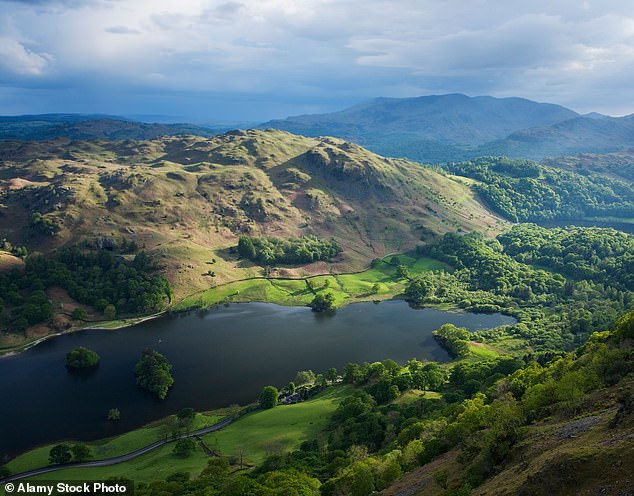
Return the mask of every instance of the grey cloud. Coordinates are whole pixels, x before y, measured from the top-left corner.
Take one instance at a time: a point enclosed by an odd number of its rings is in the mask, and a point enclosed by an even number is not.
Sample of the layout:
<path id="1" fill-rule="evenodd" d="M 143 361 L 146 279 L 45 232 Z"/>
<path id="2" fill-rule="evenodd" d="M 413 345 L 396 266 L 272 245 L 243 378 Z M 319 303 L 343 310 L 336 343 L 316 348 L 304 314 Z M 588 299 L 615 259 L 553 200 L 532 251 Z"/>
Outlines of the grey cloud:
<path id="1" fill-rule="evenodd" d="M 270 101 L 285 109 L 293 105 L 314 109 L 343 105 L 374 96 L 414 96 L 422 94 L 455 92 L 501 96 L 514 95 L 569 105 L 575 109 L 613 112 L 620 106 L 622 113 L 634 111 L 634 35 L 634 3 L 622 0 L 600 3 L 594 0 L 534 0 L 530 2 L 515 0 L 349 0 L 343 1 L 321 0 L 255 0 L 191 2 L 176 3 L 163 0 L 110 1 L 48 0 L 12 1 L 0 0 L 0 15 L 11 19 L 5 23 L 14 31 L 2 33 L 23 43 L 26 50 L 14 45 L 10 53 L 22 74 L 36 74 L 39 81 L 51 77 L 51 66 L 79 92 L 97 92 L 92 81 L 117 80 L 117 91 L 174 92 L 170 98 L 186 100 L 213 94 L 216 101 L 223 91 L 252 102 L 254 115 L 272 107 Z M 44 46 L 54 62 L 37 59 Z M 92 8 L 73 9 L 70 16 L 64 7 L 82 5 Z M 108 34 L 137 35 L 117 38 Z M 86 73 L 92 80 L 78 78 Z"/>
<path id="2" fill-rule="evenodd" d="M 112 26 L 105 29 L 106 32 L 114 34 L 125 34 L 123 35 L 132 34 L 138 34 L 142 33 L 139 30 L 125 26 L 117 25 L 119 26 Z"/>

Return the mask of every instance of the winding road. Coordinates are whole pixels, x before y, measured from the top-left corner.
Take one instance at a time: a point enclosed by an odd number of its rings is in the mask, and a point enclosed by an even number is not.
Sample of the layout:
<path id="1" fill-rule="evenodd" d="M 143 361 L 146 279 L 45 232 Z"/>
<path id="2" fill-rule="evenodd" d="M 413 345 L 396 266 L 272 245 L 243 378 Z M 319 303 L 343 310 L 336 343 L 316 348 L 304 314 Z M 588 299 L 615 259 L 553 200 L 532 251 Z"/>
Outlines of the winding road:
<path id="1" fill-rule="evenodd" d="M 225 419 L 213 425 L 187 433 L 178 435 L 165 440 L 161 440 L 129 453 L 110 458 L 98 460 L 57 465 L 53 465 L 12 475 L 0 480 L 0 484 L 2 484 L 26 478 L 51 472 L 73 468 L 81 468 L 109 466 L 128 461 L 151 451 L 159 447 L 177 440 L 202 435 L 219 430 L 232 423 L 232 419 Z"/>

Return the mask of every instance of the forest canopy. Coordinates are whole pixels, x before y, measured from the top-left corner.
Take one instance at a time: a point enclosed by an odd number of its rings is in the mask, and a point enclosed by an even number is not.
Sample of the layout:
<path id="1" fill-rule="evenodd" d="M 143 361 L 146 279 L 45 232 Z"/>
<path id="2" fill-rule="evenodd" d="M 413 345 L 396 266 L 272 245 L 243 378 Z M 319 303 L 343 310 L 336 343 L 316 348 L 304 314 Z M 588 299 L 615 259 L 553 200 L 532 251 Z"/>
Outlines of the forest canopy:
<path id="1" fill-rule="evenodd" d="M 240 256 L 264 265 L 281 264 L 302 264 L 329 260 L 343 251 L 335 240 L 322 240 L 313 236 L 305 236 L 286 239 L 265 236 L 259 237 L 241 236 L 237 247 Z"/>

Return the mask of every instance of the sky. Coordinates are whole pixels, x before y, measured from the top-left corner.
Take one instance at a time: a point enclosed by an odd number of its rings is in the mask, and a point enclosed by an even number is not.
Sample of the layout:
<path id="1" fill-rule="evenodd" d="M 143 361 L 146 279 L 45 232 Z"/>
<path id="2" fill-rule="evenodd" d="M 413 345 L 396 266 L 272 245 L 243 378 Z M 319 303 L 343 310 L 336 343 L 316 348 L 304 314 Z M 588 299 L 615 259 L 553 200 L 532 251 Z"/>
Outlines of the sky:
<path id="1" fill-rule="evenodd" d="M 117 0 L 0 0 L 0 114 L 79 113 L 142 116 L 146 120 L 204 122 L 241 121 L 259 122 L 291 115 L 335 111 L 375 97 L 407 97 L 460 92 L 469 95 L 515 96 L 560 104 L 582 113 L 595 111 L 611 115 L 634 114 L 634 1 L 511 0 Z"/>

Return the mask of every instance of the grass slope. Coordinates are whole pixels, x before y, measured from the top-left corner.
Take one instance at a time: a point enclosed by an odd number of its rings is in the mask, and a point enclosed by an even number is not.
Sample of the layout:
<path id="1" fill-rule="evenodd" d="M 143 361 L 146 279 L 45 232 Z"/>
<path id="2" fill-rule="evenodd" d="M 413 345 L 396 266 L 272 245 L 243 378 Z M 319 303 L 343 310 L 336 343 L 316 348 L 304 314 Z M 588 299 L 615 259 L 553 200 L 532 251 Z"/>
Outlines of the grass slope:
<path id="1" fill-rule="evenodd" d="M 250 465 L 261 462 L 268 453 L 290 450 L 296 448 L 305 440 L 315 438 L 325 427 L 330 415 L 336 408 L 338 402 L 348 394 L 350 388 L 346 386 L 330 387 L 310 400 L 299 404 L 281 406 L 268 410 L 257 411 L 241 418 L 223 430 L 202 437 L 207 447 L 225 456 L 242 456 L 244 464 Z M 108 467 L 67 469 L 62 471 L 31 478 L 27 480 L 102 480 L 112 477 L 126 477 L 137 483 L 163 479 L 169 474 L 180 471 L 190 472 L 194 477 L 205 467 L 209 457 L 199 445 L 190 457 L 184 458 L 172 454 L 173 444 L 169 444 L 127 462 Z M 160 437 L 160 427 L 155 426 L 136 430 L 103 443 L 89 443 L 95 454 L 94 459 L 119 455 L 155 441 Z M 13 473 L 47 465 L 49 445 L 31 451 L 11 461 L 7 466 Z M 194 429 L 217 422 L 220 417 L 198 415 Z"/>
<path id="2" fill-rule="evenodd" d="M 269 454 L 286 451 L 298 447 L 303 441 L 316 438 L 326 426 L 330 415 L 334 412 L 338 403 L 351 391 L 349 386 L 340 386 L 330 388 L 308 401 L 292 405 L 283 405 L 272 409 L 256 412 L 246 416 L 222 430 L 208 434 L 203 438 L 209 447 L 218 450 L 222 455 L 239 457 L 242 453 L 245 462 L 258 464 Z"/>
<path id="3" fill-rule="evenodd" d="M 129 453 L 164 438 L 164 430 L 158 422 L 154 424 L 138 429 L 129 432 L 113 438 L 84 443 L 91 448 L 92 460 L 104 459 Z M 7 466 L 12 473 L 18 473 L 49 465 L 48 458 L 50 449 L 59 442 L 31 450 L 11 460 Z M 192 425 L 191 430 L 202 428 L 216 423 L 222 420 L 222 416 L 197 413 Z"/>
<path id="4" fill-rule="evenodd" d="M 226 302 L 270 302 L 286 305 L 305 305 L 311 302 L 317 292 L 326 291 L 335 294 L 335 306 L 359 301 L 382 300 L 390 298 L 402 293 L 408 281 L 397 276 L 396 263 L 392 263 L 393 256 L 388 256 L 364 271 L 352 274 L 328 275 L 311 277 L 307 280 L 294 280 L 274 278 L 239 281 L 214 288 L 189 296 L 178 303 L 174 309 L 181 310 L 194 307 L 206 307 Z M 427 257 L 417 257 L 405 255 L 397 255 L 398 263 L 407 267 L 413 277 L 426 271 L 446 269 L 446 264 Z M 378 284 L 378 291 L 374 291 L 374 284 Z"/>
<path id="5" fill-rule="evenodd" d="M 226 249 L 235 245 L 239 234 L 287 236 L 311 234 L 336 239 L 344 246 L 344 255 L 331 264 L 320 262 L 301 268 L 280 268 L 280 276 L 361 270 L 375 257 L 413 248 L 422 236 L 456 230 L 498 232 L 507 224 L 481 205 L 465 184 L 409 161 L 382 158 L 358 146 L 331 138 L 306 138 L 279 131 L 233 131 L 217 137 L 165 137 L 149 141 L 77 142 L 61 139 L 45 142 L 0 142 L 0 231 L 15 245 L 26 244 L 30 249 L 45 252 L 63 245 L 82 243 L 93 245 L 102 236 L 133 241 L 158 256 L 178 298 L 218 284 L 263 274 L 261 268 L 233 257 Z M 35 210 L 61 226 L 58 234 L 49 238 L 29 228 L 29 218 Z"/>

